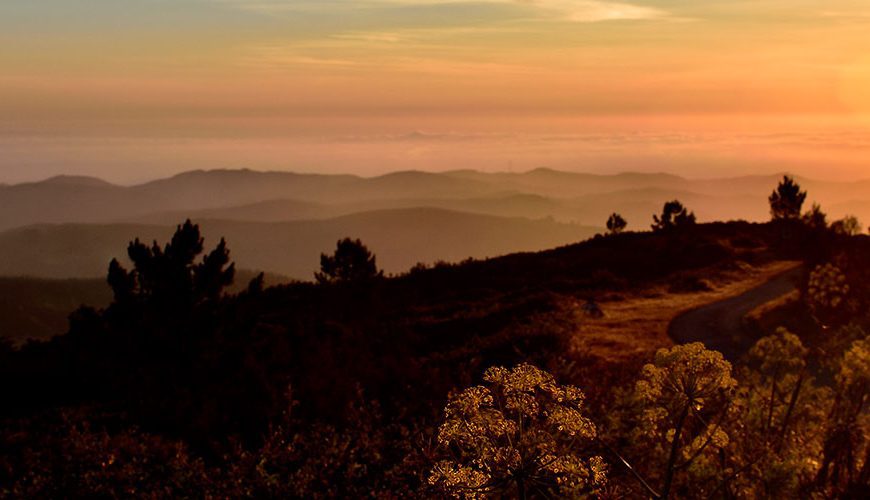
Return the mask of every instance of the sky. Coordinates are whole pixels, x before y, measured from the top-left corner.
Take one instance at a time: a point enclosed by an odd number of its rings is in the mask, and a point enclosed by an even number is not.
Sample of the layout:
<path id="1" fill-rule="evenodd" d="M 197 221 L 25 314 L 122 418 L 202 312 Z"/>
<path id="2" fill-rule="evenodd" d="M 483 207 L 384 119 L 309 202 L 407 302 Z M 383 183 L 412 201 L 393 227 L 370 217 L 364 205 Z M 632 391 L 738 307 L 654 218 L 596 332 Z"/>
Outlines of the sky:
<path id="1" fill-rule="evenodd" d="M 369 175 L 402 169 L 443 170 L 466 168 L 517 172 L 543 166 L 586 172 L 666 171 L 697 178 L 787 171 L 818 178 L 845 179 L 870 176 L 870 5 L 866 0 L 478 0 L 5 0 L 0 3 L 0 182 L 23 182 L 60 174 L 94 175 L 118 183 L 134 183 L 197 168 L 244 168 Z"/>

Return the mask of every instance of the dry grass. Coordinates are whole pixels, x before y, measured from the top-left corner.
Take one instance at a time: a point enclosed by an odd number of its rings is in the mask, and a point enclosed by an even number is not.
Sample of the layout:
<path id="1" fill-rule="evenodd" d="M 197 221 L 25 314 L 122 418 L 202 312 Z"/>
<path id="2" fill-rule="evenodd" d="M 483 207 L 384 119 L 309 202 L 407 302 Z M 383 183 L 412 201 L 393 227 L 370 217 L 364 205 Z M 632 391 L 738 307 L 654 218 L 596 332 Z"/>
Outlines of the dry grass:
<path id="1" fill-rule="evenodd" d="M 766 282 L 774 276 L 798 266 L 798 261 L 777 261 L 758 267 L 742 264 L 734 269 L 701 272 L 696 276 L 711 285 L 711 290 L 685 293 L 669 293 L 667 284 L 640 290 L 616 299 L 603 299 L 599 304 L 606 316 L 597 319 L 585 317 L 582 312 L 583 301 L 568 297 L 563 307 L 574 308 L 580 321 L 570 349 L 573 353 L 588 358 L 595 358 L 612 363 L 628 362 L 649 355 L 659 348 L 666 347 L 673 344 L 667 333 L 671 320 L 683 312 L 711 303 L 739 295 Z"/>
<path id="2" fill-rule="evenodd" d="M 794 291 L 762 305 L 754 309 L 746 316 L 746 320 L 751 321 L 759 322 L 777 310 L 800 300 L 800 292 L 797 290 Z"/>

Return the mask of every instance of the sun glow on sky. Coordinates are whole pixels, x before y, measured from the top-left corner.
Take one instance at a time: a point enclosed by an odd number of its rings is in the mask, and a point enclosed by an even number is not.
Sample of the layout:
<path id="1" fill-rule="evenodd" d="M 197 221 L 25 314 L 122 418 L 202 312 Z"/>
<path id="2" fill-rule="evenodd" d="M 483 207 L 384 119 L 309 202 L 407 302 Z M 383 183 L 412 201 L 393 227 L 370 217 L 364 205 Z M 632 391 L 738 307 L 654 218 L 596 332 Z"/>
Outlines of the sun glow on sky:
<path id="1" fill-rule="evenodd" d="M 695 177 L 785 171 L 823 178 L 869 177 L 870 119 L 870 5 L 864 0 L 474 0 L 5 0 L 0 7 L 0 183 L 30 180 L 61 173 L 90 174 L 121 182 L 134 182 L 193 168 L 241 167 L 369 174 L 399 169 L 449 169 L 524 170 L 541 166 L 584 171 L 665 170 Z"/>

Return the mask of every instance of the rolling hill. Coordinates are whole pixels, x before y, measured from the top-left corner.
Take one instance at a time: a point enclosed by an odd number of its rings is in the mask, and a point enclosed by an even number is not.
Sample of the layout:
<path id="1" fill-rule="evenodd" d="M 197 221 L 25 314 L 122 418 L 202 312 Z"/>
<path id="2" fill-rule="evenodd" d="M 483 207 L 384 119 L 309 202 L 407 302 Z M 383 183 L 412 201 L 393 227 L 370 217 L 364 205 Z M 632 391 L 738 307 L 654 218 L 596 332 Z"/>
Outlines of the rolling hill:
<path id="1" fill-rule="evenodd" d="M 5 337 L 15 342 L 20 342 L 28 338 L 43 339 L 63 333 L 67 330 L 67 316 L 83 304 L 101 307 L 108 305 L 111 300 L 111 291 L 104 279 L 84 279 L 54 280 L 27 278 L 0 278 L 0 337 Z"/>
<path id="2" fill-rule="evenodd" d="M 359 213 L 331 219 L 278 222 L 261 222 L 197 219 L 206 238 L 206 245 L 214 245 L 219 237 L 226 237 L 233 258 L 239 267 L 273 272 L 297 279 L 309 280 L 319 264 L 319 253 L 332 251 L 338 239 L 348 236 L 362 239 L 377 255 L 379 267 L 390 273 L 406 271 L 418 262 L 457 261 L 471 257 L 480 258 L 555 247 L 585 239 L 596 233 L 599 228 L 541 220 L 487 216 L 428 208 L 414 208 Z M 146 241 L 166 241 L 175 229 L 173 225 L 119 224 L 43 224 L 14 229 L 0 233 L 0 276 L 31 276 L 45 278 L 86 278 L 103 276 L 111 258 L 125 256 L 127 242 L 136 237 Z"/>
<path id="3" fill-rule="evenodd" d="M 707 196 L 688 191 L 654 188 L 647 188 L 586 195 L 574 198 L 551 198 L 535 194 L 511 193 L 475 198 L 463 198 L 389 199 L 339 204 L 325 204 L 286 199 L 265 201 L 248 205 L 187 211 L 179 210 L 154 213 L 132 219 L 128 222 L 152 224 L 170 224 L 186 218 L 265 222 L 331 218 L 371 211 L 418 208 L 432 208 L 503 217 L 547 218 L 551 217 L 559 221 L 599 227 L 617 207 L 633 229 L 647 229 L 653 213 L 657 213 L 665 202 L 676 198 L 682 200 L 695 210 L 702 221 L 735 219 L 758 220 L 765 218 L 768 210 L 766 198 L 754 198 L 747 195 L 723 196 Z"/>

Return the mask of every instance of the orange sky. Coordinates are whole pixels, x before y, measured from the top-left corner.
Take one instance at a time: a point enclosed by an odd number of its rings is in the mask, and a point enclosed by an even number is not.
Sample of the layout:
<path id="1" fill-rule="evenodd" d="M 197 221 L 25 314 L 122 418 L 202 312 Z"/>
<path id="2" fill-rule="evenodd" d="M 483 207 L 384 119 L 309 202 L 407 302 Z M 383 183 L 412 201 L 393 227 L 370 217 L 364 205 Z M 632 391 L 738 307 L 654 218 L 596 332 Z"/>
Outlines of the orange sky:
<path id="1" fill-rule="evenodd" d="M 477 2 L 424 0 L 43 0 L 6 0 L 0 10 L 0 182 L 18 182 L 66 172 L 96 175 L 119 182 L 135 182 L 188 169 L 239 167 L 370 174 L 401 168 L 519 170 L 543 166 L 586 171 L 665 170 L 692 176 L 730 175 L 787 170 L 817 177 L 870 177 L 866 159 L 870 142 L 870 5 L 864 0 L 658 0 L 621 2 L 572 0 L 486 0 Z"/>

